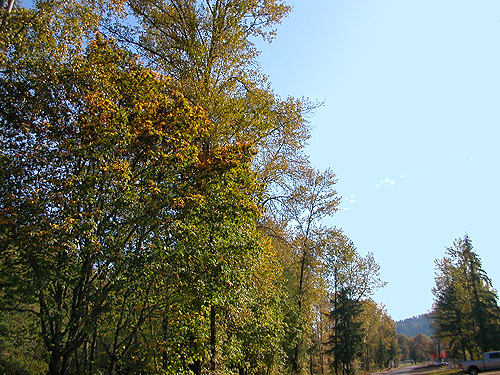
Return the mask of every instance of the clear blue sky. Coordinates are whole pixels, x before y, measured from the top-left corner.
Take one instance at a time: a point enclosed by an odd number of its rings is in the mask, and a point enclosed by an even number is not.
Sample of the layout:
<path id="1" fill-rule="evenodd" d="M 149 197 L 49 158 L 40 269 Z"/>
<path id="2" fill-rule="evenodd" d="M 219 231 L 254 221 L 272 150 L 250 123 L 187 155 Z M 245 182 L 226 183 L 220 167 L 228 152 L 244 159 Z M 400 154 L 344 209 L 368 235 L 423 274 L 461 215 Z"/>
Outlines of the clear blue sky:
<path id="1" fill-rule="evenodd" d="M 337 191 L 343 198 L 340 210 L 327 224 L 341 228 L 353 241 L 361 255 L 372 251 L 381 268 L 381 276 L 389 284 L 374 295 L 375 302 L 384 304 L 392 319 L 399 320 L 429 311 L 432 306 L 436 259 L 445 256 L 445 248 L 467 233 L 495 287 L 500 288 L 498 228 L 500 211 L 498 162 L 500 155 L 500 1 L 422 0 L 289 0 L 295 11 L 279 26 L 277 39 L 270 46 L 264 46 L 260 61 L 264 72 L 268 74 L 275 92 L 281 96 L 307 97 L 326 103 L 310 118 L 313 129 L 308 152 L 313 166 L 321 170 L 331 168 L 338 177 Z"/>

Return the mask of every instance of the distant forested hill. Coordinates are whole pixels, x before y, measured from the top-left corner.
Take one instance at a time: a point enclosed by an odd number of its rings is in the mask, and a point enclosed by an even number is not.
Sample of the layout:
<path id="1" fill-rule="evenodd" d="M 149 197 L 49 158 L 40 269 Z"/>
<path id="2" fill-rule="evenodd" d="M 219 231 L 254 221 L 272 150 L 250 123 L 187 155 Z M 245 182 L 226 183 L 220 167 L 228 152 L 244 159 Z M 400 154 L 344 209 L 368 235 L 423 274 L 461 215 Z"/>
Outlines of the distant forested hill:
<path id="1" fill-rule="evenodd" d="M 396 332 L 399 334 L 403 334 L 408 337 L 412 337 L 420 333 L 424 334 L 428 336 L 432 336 L 433 334 L 431 327 L 429 323 L 429 314 L 423 314 L 416 317 L 408 318 L 401 321 L 396 321 Z"/>

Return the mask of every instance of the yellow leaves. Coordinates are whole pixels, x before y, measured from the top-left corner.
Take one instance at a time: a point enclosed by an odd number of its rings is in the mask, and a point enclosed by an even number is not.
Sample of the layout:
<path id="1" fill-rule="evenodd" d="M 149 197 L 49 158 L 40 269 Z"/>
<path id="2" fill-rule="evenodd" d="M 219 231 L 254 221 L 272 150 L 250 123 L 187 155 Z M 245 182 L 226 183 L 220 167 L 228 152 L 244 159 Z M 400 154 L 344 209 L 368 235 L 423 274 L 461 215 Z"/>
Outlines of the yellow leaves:
<path id="1" fill-rule="evenodd" d="M 200 194 L 188 194 L 184 196 L 176 198 L 173 199 L 173 208 L 179 210 L 185 208 L 189 205 L 189 206 L 198 205 L 200 206 L 204 204 L 206 200 L 205 197 Z"/>
<path id="2" fill-rule="evenodd" d="M 161 191 L 158 187 L 157 183 L 155 181 L 151 181 L 151 180 L 147 182 L 148 189 L 150 193 L 154 195 L 162 193 L 161 192 Z"/>
<path id="3" fill-rule="evenodd" d="M 172 78 L 170 77 L 155 71 L 150 70 L 152 77 L 158 82 L 164 84 L 170 83 L 172 80 Z"/>
<path id="4" fill-rule="evenodd" d="M 141 112 L 144 110 L 145 105 L 147 105 L 147 103 L 139 102 L 134 104 L 134 111 Z"/>
<path id="5" fill-rule="evenodd" d="M 68 218 L 64 221 L 69 225 L 74 225 L 76 222 L 77 221 L 73 218 Z"/>
<path id="6" fill-rule="evenodd" d="M 180 198 L 174 198 L 173 201 L 173 208 L 176 209 L 181 209 L 185 207 L 185 203 L 184 199 Z"/>
<path id="7" fill-rule="evenodd" d="M 222 172 L 236 168 L 248 168 L 250 162 L 256 151 L 251 143 L 240 143 L 238 142 L 231 145 L 225 145 L 215 149 L 203 153 L 200 157 L 201 163 L 200 168 L 206 173 L 212 173 L 216 171 Z"/>

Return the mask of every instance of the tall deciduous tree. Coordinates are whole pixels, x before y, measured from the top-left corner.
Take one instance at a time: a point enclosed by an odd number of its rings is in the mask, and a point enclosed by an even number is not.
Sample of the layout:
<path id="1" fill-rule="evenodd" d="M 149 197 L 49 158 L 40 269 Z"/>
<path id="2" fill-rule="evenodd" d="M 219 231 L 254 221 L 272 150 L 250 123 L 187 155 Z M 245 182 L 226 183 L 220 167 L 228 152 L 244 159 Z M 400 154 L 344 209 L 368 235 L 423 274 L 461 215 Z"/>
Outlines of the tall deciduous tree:
<path id="1" fill-rule="evenodd" d="M 274 38 L 276 26 L 292 9 L 279 0 L 205 0 L 201 1 L 183 0 L 130 0 L 128 9 L 137 22 L 137 27 L 124 26 L 122 20 L 109 24 L 108 29 L 119 40 L 135 48 L 157 68 L 171 76 L 178 85 L 178 89 L 195 104 L 203 106 L 216 126 L 209 139 L 210 144 L 225 144 L 240 140 L 252 142 L 259 152 L 253 165 L 259 172 L 260 181 L 275 188 L 272 195 L 282 195 L 275 191 L 286 176 L 290 176 L 309 164 L 302 152 L 309 135 L 305 114 L 316 106 L 306 100 L 290 98 L 282 100 L 273 94 L 265 76 L 261 73 L 257 61 L 258 51 L 254 43 L 256 37 L 270 41 Z"/>
<path id="2" fill-rule="evenodd" d="M 318 290 L 321 294 L 322 266 L 322 257 L 324 249 L 320 241 L 323 229 L 321 220 L 333 214 L 337 209 L 339 202 L 335 189 L 335 175 L 329 170 L 321 173 L 311 169 L 306 171 L 300 178 L 293 181 L 284 203 L 288 220 L 294 261 L 288 270 L 292 275 L 289 295 L 295 306 L 289 317 L 291 329 L 289 342 L 293 345 L 288 353 L 293 373 L 299 373 L 304 365 L 304 356 L 310 336 L 306 328 L 310 326 L 312 307 L 318 299 Z"/>
<path id="3" fill-rule="evenodd" d="M 137 22 L 136 27 L 124 26 L 122 22 L 109 23 L 107 28 L 117 39 L 134 48 L 145 57 L 155 68 L 172 76 L 180 91 L 194 103 L 203 106 L 215 126 L 206 141 L 207 148 L 243 141 L 250 141 L 258 151 L 252 166 L 256 172 L 265 192 L 261 201 L 262 209 L 268 217 L 285 207 L 279 197 L 288 196 L 291 192 L 287 187 L 288 183 L 308 168 L 308 163 L 302 152 L 309 134 L 305 113 L 313 107 L 308 101 L 291 98 L 282 100 L 273 94 L 265 76 L 261 73 L 257 61 L 258 52 L 254 44 L 255 38 L 263 38 L 268 41 L 272 40 L 276 27 L 291 9 L 279 0 L 205 0 L 201 1 L 181 0 L 133 0 L 128 2 L 128 9 Z"/>
<path id="4" fill-rule="evenodd" d="M 127 3 L 132 14 L 141 26 L 133 29 L 122 24 L 113 24 L 110 28 L 116 35 L 127 43 L 135 45 L 147 55 L 151 62 L 165 71 L 182 85 L 182 89 L 186 96 L 206 108 L 213 121 L 221 126 L 219 137 L 226 138 L 231 135 L 227 132 L 248 131 L 247 127 L 255 121 L 242 121 L 244 116 L 251 114 L 240 107 L 244 102 L 232 100 L 236 98 L 245 99 L 248 93 L 257 88 L 263 79 L 257 68 L 256 59 L 258 52 L 251 38 L 260 37 L 271 40 L 274 34 L 273 28 L 291 9 L 278 0 L 265 1 L 259 0 L 205 0 L 201 1 L 183 0 L 132 0 Z M 254 120 L 253 116 L 249 116 L 248 120 Z M 259 95 L 252 98 L 258 100 Z M 234 123 L 227 123 L 232 119 Z"/>
<path id="5" fill-rule="evenodd" d="M 245 225 L 245 213 L 249 212 L 254 224 L 257 213 L 249 165 L 252 155 L 251 146 L 244 144 L 206 150 L 201 147 L 211 125 L 202 108 L 191 106 L 182 94 L 172 91 L 170 80 L 141 66 L 128 53 L 117 48 L 110 42 L 98 39 L 85 54 L 54 65 L 17 64 L 16 69 L 3 74 L 1 82 L 1 146 L 3 194 L 1 198 L 2 276 L 10 281 L 6 296 L 13 290 L 18 298 L 15 309 L 30 311 L 39 319 L 42 337 L 50 355 L 49 370 L 51 374 L 67 374 L 73 367 L 91 374 L 95 348 L 106 329 L 95 330 L 101 320 L 112 308 L 117 314 L 107 322 L 115 327 L 110 341 L 100 341 L 106 347 L 108 372 L 114 374 L 122 358 L 133 350 L 141 327 L 163 304 L 164 278 L 173 252 L 179 251 L 179 228 L 186 213 L 195 211 L 218 217 L 208 222 L 212 225 L 225 224 L 207 244 L 208 248 L 201 256 L 210 258 L 217 265 L 205 273 L 204 285 L 212 289 L 233 279 L 223 276 L 240 269 L 232 263 L 239 258 L 226 256 L 220 249 L 247 249 L 247 239 L 241 235 L 235 243 L 234 226 Z M 236 218 L 232 228 L 225 219 L 232 211 Z"/>
<path id="6" fill-rule="evenodd" d="M 354 364 L 362 352 L 362 345 L 365 335 L 362 319 L 363 313 L 363 306 L 362 301 L 370 297 L 374 290 L 386 284 L 380 280 L 379 265 L 375 263 L 372 253 L 363 258 L 358 254 L 354 244 L 342 233 L 338 229 L 327 232 L 324 242 L 325 251 L 323 256 L 325 267 L 325 275 L 327 282 L 331 305 L 328 315 L 330 319 L 330 330 L 328 344 L 329 352 L 333 357 L 333 366 L 336 374 L 348 374 L 354 372 Z"/>

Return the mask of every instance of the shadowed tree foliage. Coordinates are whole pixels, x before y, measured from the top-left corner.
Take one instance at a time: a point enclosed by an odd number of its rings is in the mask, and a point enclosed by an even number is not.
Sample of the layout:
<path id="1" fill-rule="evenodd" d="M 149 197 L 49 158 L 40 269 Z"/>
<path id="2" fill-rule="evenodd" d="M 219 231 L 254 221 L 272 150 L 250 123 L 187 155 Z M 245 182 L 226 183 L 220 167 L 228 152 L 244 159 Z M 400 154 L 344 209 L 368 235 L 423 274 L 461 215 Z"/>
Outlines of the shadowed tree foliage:
<path id="1" fill-rule="evenodd" d="M 431 338 L 424 334 L 418 334 L 408 339 L 409 355 L 412 360 L 416 363 L 422 362 L 426 361 L 431 360 L 434 353 L 434 346 Z"/>
<path id="2" fill-rule="evenodd" d="M 184 256 L 178 243 L 193 224 L 184 220 L 196 211 L 198 220 L 211 224 L 209 237 L 195 239 L 191 234 L 187 241 L 204 241 L 201 257 L 204 290 L 198 290 L 206 300 L 213 300 L 220 286 L 240 278 L 241 250 L 250 249 L 245 227 L 254 224 L 259 211 L 253 202 L 258 192 L 252 187 L 253 178 L 248 168 L 253 154 L 250 145 L 242 144 L 206 150 L 201 147 L 211 125 L 202 109 L 191 106 L 183 95 L 171 90 L 170 80 L 141 66 L 128 53 L 98 38 L 84 55 L 78 55 L 56 66 L 21 64 L 3 74 L 0 90 L 2 98 L 1 136 L 3 193 L 1 218 L 2 254 L 2 277 L 6 279 L 4 297 L 17 311 L 29 311 L 37 317 L 45 345 L 50 355 L 49 368 L 50 374 L 64 374 L 76 369 L 92 373 L 100 355 L 110 374 L 126 368 L 125 358 L 132 358 L 141 329 L 152 316 L 164 308 L 165 277 L 174 280 L 180 276 L 172 273 L 172 261 Z M 97 329 L 103 317 L 107 317 L 105 328 Z M 202 226 L 198 225 L 198 237 L 203 235 Z M 204 221 L 202 215 L 210 215 L 211 219 Z M 235 230 L 240 234 L 232 237 Z"/>
<path id="3" fill-rule="evenodd" d="M 456 240 L 453 247 L 447 248 L 447 256 L 436 262 L 438 270 L 436 280 L 436 286 L 432 289 L 435 297 L 433 316 L 433 323 L 437 335 L 449 348 L 455 354 L 465 358 L 478 356 L 483 352 L 494 350 L 500 345 L 500 326 L 498 322 L 500 318 L 500 310 L 497 303 L 497 294 L 481 264 L 479 256 L 474 252 L 470 238 L 466 234 L 464 237 Z"/>
<path id="4" fill-rule="evenodd" d="M 331 348 L 328 352 L 333 356 L 333 367 L 336 374 L 351 374 L 355 372 L 354 363 L 362 352 L 362 346 L 364 337 L 363 324 L 360 318 L 363 308 L 361 301 L 352 298 L 349 289 L 347 288 L 338 291 L 333 298 L 333 308 L 328 317 L 332 320 L 332 332 L 327 343 Z"/>
<path id="5" fill-rule="evenodd" d="M 400 352 L 400 360 L 403 361 L 410 359 L 410 356 L 408 338 L 405 334 L 398 333 L 397 336 L 398 345 Z"/>

